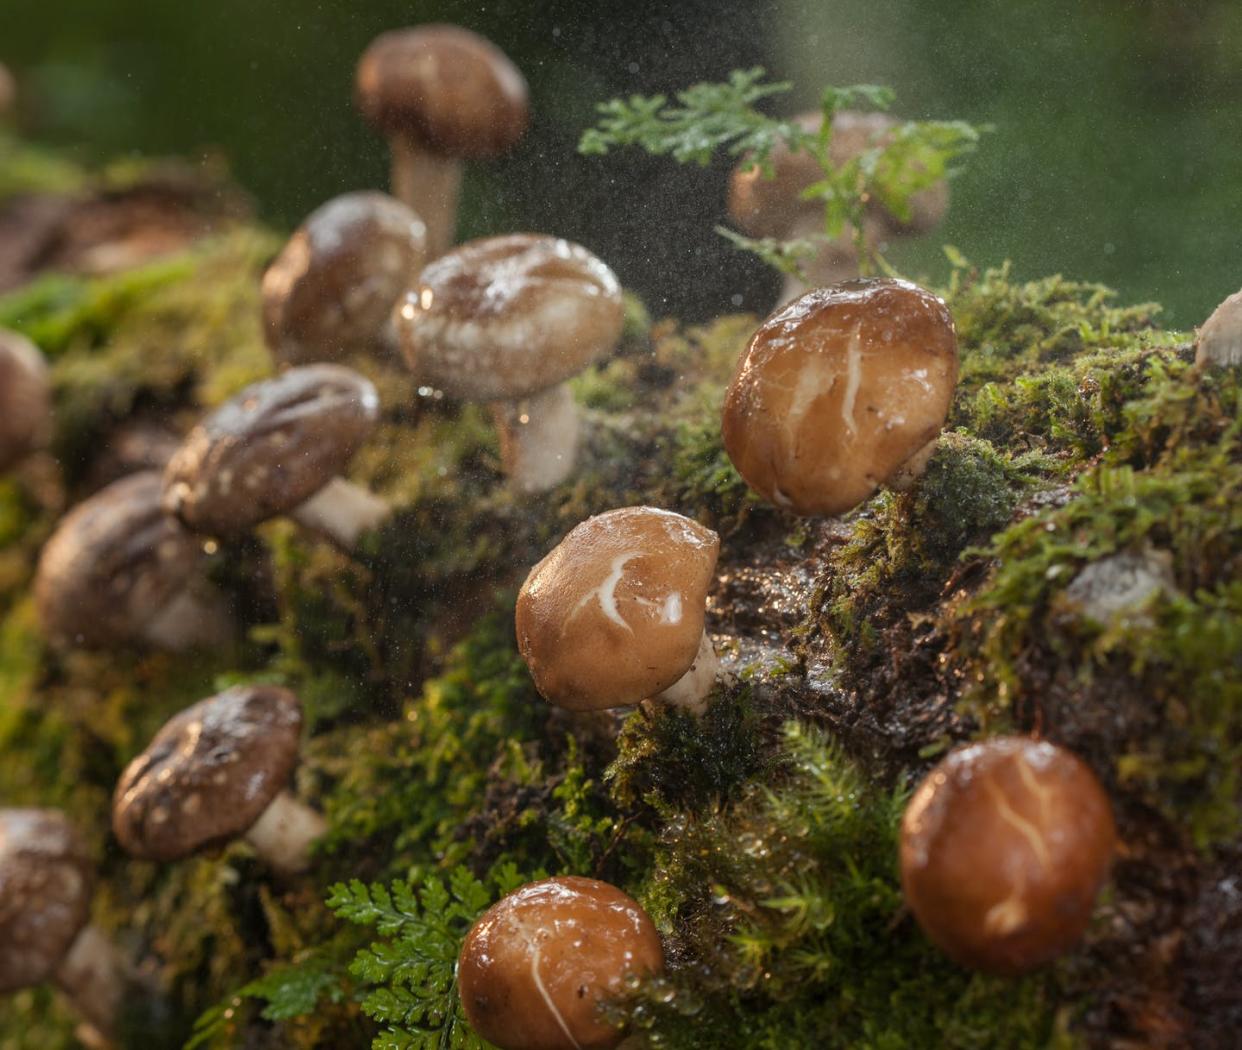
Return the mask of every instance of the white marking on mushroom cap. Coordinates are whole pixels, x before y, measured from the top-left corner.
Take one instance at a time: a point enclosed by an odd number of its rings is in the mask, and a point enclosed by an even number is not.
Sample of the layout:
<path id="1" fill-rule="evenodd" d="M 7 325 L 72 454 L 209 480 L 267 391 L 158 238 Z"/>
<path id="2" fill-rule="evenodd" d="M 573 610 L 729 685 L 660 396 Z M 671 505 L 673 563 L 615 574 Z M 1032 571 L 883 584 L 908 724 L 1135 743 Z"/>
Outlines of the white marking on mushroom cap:
<path id="1" fill-rule="evenodd" d="M 846 385 L 842 400 L 842 419 L 851 436 L 857 434 L 855 416 L 856 400 L 862 377 L 860 335 L 860 321 L 856 321 L 851 333 L 847 349 L 846 362 Z"/>
<path id="2" fill-rule="evenodd" d="M 1013 828 L 1029 845 L 1041 867 L 1047 872 L 1051 867 L 1051 860 L 1046 843 L 1040 829 L 1014 810 L 1005 794 L 992 778 L 984 779 L 985 788 L 994 801 L 998 813 L 1002 820 Z"/>
<path id="3" fill-rule="evenodd" d="M 623 577 L 625 565 L 641 555 L 642 551 L 626 551 L 618 555 L 612 560 L 610 572 L 601 583 L 587 592 L 570 611 L 565 620 L 565 625 L 594 599 L 598 599 L 600 607 L 606 617 L 631 633 L 633 629 L 620 614 L 616 601 L 616 588 Z"/>
<path id="4" fill-rule="evenodd" d="M 513 932 L 522 938 L 527 947 L 530 964 L 530 976 L 543 1002 L 565 1036 L 576 1050 L 582 1049 L 543 981 L 540 969 L 542 959 L 541 952 L 540 935 L 548 932 L 542 928 L 532 928 L 528 922 L 516 915 L 511 918 Z"/>

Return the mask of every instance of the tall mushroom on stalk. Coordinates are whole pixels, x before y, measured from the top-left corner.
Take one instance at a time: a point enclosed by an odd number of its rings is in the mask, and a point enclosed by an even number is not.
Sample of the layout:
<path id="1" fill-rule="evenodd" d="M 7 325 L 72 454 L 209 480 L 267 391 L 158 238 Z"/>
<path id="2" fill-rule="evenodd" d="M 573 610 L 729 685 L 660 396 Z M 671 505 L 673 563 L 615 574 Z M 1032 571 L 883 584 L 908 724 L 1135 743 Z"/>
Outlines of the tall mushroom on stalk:
<path id="1" fill-rule="evenodd" d="M 563 239 L 533 234 L 516 234 L 468 242 L 427 266 L 418 284 L 399 305 L 395 320 L 401 349 L 416 378 L 454 397 L 473 402 L 491 402 L 506 470 L 514 486 L 524 492 L 546 491 L 561 482 L 572 472 L 578 440 L 579 415 L 566 381 L 612 350 L 619 339 L 624 321 L 620 285 L 612 271 L 592 253 Z"/>
<path id="2" fill-rule="evenodd" d="M 95 870 L 80 836 L 61 812 L 48 809 L 0 809 L 0 996 L 51 980 L 64 993 L 92 1030 L 83 1041 L 100 1046 L 112 1032 L 125 989 L 124 964 L 108 937 L 89 922 Z"/>
<path id="3" fill-rule="evenodd" d="M 231 619 L 221 598 L 198 578 L 205 556 L 200 542 L 163 512 L 161 474 L 145 470 L 112 483 L 67 514 L 42 550 L 34 581 L 35 605 L 46 634 L 59 645 L 98 648 L 137 642 L 175 651 L 221 643 L 232 630 Z"/>
<path id="4" fill-rule="evenodd" d="M 573 711 L 590 711 L 632 705 L 650 697 L 698 715 L 704 713 L 719 664 L 705 625 L 705 604 L 719 551 L 719 537 L 711 530 L 679 514 L 650 507 L 630 507 L 599 514 L 576 526 L 528 575 L 517 600 L 515 623 L 519 648 L 540 693 L 554 705 Z"/>
<path id="5" fill-rule="evenodd" d="M 266 341 L 274 357 L 281 363 L 295 365 L 335 359 L 351 349 L 377 344 L 396 350 L 391 327 L 391 310 L 401 294 L 414 284 L 426 260 L 426 227 L 418 215 L 400 201 L 379 192 L 357 192 L 340 195 L 315 210 L 296 231 L 263 276 L 262 289 Z"/>
<path id="6" fill-rule="evenodd" d="M 273 869 L 290 875 L 307 869 L 311 845 L 326 831 L 326 821 L 286 789 L 297 758 L 302 722 L 301 704 L 292 692 L 275 686 L 237 686 L 193 705 L 172 718 L 125 770 L 115 789 L 112 814 L 113 829 L 122 846 L 135 857 L 168 863 L 244 836 Z"/>
<path id="7" fill-rule="evenodd" d="M 520 72 L 493 43 L 470 31 L 454 25 L 427 25 L 387 32 L 376 38 L 365 51 L 356 70 L 355 98 L 365 119 L 388 138 L 392 155 L 392 194 L 413 208 L 427 223 L 428 250 L 433 259 L 454 243 L 462 161 L 495 157 L 511 148 L 523 135 L 529 122 L 528 87 Z"/>
<path id="8" fill-rule="evenodd" d="M 860 279 L 809 292 L 773 313 L 756 331 L 738 365 L 724 401 L 721 436 L 728 455 L 749 486 L 774 505 L 805 516 L 842 514 L 868 499 L 880 486 L 907 487 L 924 471 L 950 410 L 958 373 L 956 332 L 946 303 L 910 282 L 890 279 Z"/>
<path id="9" fill-rule="evenodd" d="M 164 475 L 163 508 L 193 531 L 223 537 L 235 536 L 275 516 L 287 514 L 306 527 L 323 534 L 350 550 L 362 533 L 380 524 L 391 513 L 387 502 L 338 476 L 371 432 L 379 416 L 379 398 L 372 382 L 342 366 L 324 364 L 292 368 L 278 377 L 250 385 L 198 424 L 170 461 Z"/>
<path id="10" fill-rule="evenodd" d="M 749 236 L 791 240 L 824 238 L 824 201 L 801 197 L 804 191 L 825 177 L 817 160 L 807 150 L 794 150 L 779 142 L 768 157 L 772 172 L 769 178 L 760 166 L 746 160 L 734 170 L 730 184 L 728 208 L 732 221 Z M 900 219 L 876 200 L 870 201 L 863 219 L 862 240 L 868 250 L 874 250 L 889 239 L 926 233 L 942 222 L 949 203 L 947 182 L 941 181 L 912 195 L 908 219 Z M 792 275 L 787 277 L 780 302 L 786 302 L 812 287 L 829 285 L 858 276 L 860 263 L 854 229 L 847 229 L 836 239 L 822 243 L 814 256 L 802 264 L 806 282 Z M 869 149 L 887 144 L 899 122 L 884 113 L 841 110 L 833 118 L 830 159 L 838 168 Z M 822 126 L 822 112 L 802 114 L 793 121 L 805 131 L 815 135 Z"/>
<path id="11" fill-rule="evenodd" d="M 0 472 L 7 471 L 36 449 L 44 445 L 49 437 L 51 418 L 50 378 L 46 362 L 37 347 L 22 334 L 0 328 Z"/>

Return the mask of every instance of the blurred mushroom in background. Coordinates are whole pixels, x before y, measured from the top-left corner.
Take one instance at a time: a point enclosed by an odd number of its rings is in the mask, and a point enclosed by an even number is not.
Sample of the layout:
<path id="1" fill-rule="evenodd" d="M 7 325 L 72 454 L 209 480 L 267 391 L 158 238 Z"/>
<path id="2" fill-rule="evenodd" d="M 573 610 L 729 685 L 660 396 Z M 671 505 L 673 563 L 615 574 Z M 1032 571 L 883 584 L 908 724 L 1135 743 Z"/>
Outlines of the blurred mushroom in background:
<path id="1" fill-rule="evenodd" d="M 16 115 L 18 95 L 16 81 L 12 73 L 4 63 L 0 62 L 0 124 L 12 121 Z"/>
<path id="2" fill-rule="evenodd" d="M 825 176 L 817 160 L 806 150 L 792 150 L 781 142 L 770 152 L 771 178 L 756 164 L 745 161 L 734 170 L 730 183 L 728 209 L 732 221 L 748 236 L 788 241 L 807 239 L 817 241 L 817 252 L 802 264 L 805 281 L 791 274 L 786 280 L 779 302 L 787 302 L 810 288 L 830 285 L 859 276 L 860 262 L 855 230 L 847 228 L 836 239 L 826 240 L 824 202 L 818 199 L 804 199 L 802 193 Z M 889 239 L 927 233 L 942 221 L 950 203 L 947 183 L 943 181 L 911 195 L 909 219 L 902 221 L 874 199 L 868 205 L 863 222 L 862 241 L 868 251 L 880 250 Z M 834 114 L 830 152 L 833 165 L 841 166 L 867 150 L 885 145 L 900 122 L 885 113 L 842 110 Z M 822 126 L 822 112 L 802 114 L 793 121 L 808 133 L 817 133 Z"/>
<path id="3" fill-rule="evenodd" d="M 1228 297 L 1221 303 L 1198 331 L 1196 341 L 1196 364 L 1202 367 L 1218 366 L 1222 367 L 1242 364 L 1242 290 Z"/>
<path id="4" fill-rule="evenodd" d="M 200 422 L 187 437 L 164 471 L 163 508 L 192 531 L 220 537 L 236 536 L 273 517 L 288 514 L 305 527 L 324 535 L 344 549 L 352 549 L 362 533 L 381 524 L 392 512 L 387 502 L 339 476 L 374 428 L 379 415 L 379 398 L 373 383 L 357 373 L 339 365 L 322 364 L 299 367 L 247 387 Z"/>
<path id="5" fill-rule="evenodd" d="M 162 481 L 159 472 L 145 471 L 120 479 L 70 510 L 42 550 L 34 581 L 35 604 L 48 639 L 63 647 L 101 648 L 138 642 L 174 651 L 221 644 L 232 634 L 233 622 L 222 597 L 200 578 L 205 556 L 201 542 L 165 513 L 161 505 Z"/>
<path id="6" fill-rule="evenodd" d="M 528 87 L 520 72 L 496 45 L 467 29 L 451 25 L 430 25 L 384 32 L 369 45 L 356 68 L 355 99 L 364 118 L 388 139 L 392 155 L 391 193 L 414 209 L 426 223 L 429 256 L 434 259 L 454 244 L 463 160 L 491 158 L 508 151 L 524 134 L 529 122 Z"/>
<path id="7" fill-rule="evenodd" d="M 402 352 L 417 379 L 465 402 L 490 402 L 500 438 L 502 459 L 511 482 L 521 492 L 534 493 L 552 489 L 572 473 L 578 444 L 579 414 L 566 381 L 609 353 L 620 339 L 624 319 L 620 285 L 613 271 L 584 247 L 551 236 L 517 234 L 471 241 L 432 262 L 398 308 L 395 322 Z"/>
<path id="8" fill-rule="evenodd" d="M 392 308 L 400 296 L 414 285 L 426 260 L 426 228 L 420 217 L 403 203 L 380 192 L 355 192 L 339 196 L 319 207 L 306 219 L 265 272 L 262 282 L 265 338 L 274 358 L 280 363 L 294 365 L 333 360 L 354 349 L 379 346 L 395 353 L 395 338 L 392 332 Z"/>
<path id="9" fill-rule="evenodd" d="M 168 863 L 244 836 L 274 870 L 294 875 L 308 868 L 310 848 L 328 827 L 321 816 L 286 790 L 298 756 L 302 723 L 301 703 L 291 691 L 273 686 L 237 686 L 197 703 L 171 718 L 125 770 L 115 789 L 112 814 L 113 830 L 124 849 L 135 857 Z"/>
<path id="10" fill-rule="evenodd" d="M 0 996 L 51 981 L 65 994 L 86 1024 L 78 1035 L 87 1046 L 105 1046 L 113 1030 L 127 981 L 124 963 L 109 938 L 89 921 L 96 869 L 81 839 L 64 814 L 52 809 L 0 809 Z"/>
<path id="11" fill-rule="evenodd" d="M 0 472 L 8 471 L 32 452 L 46 444 L 50 436 L 52 411 L 50 377 L 48 367 L 41 352 L 28 338 L 14 331 L 0 328 Z"/>

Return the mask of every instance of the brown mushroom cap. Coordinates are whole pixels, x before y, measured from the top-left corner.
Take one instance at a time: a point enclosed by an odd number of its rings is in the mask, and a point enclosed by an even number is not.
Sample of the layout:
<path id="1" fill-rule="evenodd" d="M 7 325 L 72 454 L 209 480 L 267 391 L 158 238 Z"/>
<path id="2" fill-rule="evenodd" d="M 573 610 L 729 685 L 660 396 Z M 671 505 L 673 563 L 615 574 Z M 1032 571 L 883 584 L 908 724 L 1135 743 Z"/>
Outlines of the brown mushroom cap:
<path id="1" fill-rule="evenodd" d="M 1004 974 L 1017 974 L 1038 966 L 1071 948 L 1088 926 L 1095 897 L 1107 876 L 1115 846 L 1115 828 L 1109 799 L 1090 769 L 1066 749 L 1025 738 L 998 738 L 954 750 L 930 772 L 913 796 L 903 818 L 900 854 L 903 886 L 907 902 L 928 936 L 945 952 L 964 966 Z"/>
<path id="2" fill-rule="evenodd" d="M 626 974 L 662 973 L 664 963 L 660 938 L 650 918 L 637 902 L 615 887 L 593 879 L 569 876 L 527 884 L 489 908 L 468 933 L 459 956 L 458 977 L 463 1006 L 470 1024 L 479 1035 L 504 1050 L 606 1050 L 620 1043 L 623 1034 L 598 1016 L 600 1000 L 621 995 Z"/>
<path id="3" fill-rule="evenodd" d="M 521 138 L 529 123 L 528 88 L 520 72 L 496 45 L 469 30 L 454 25 L 428 25 L 386 32 L 375 39 L 365 51 L 356 70 L 355 97 L 364 118 L 386 135 L 405 135 L 438 152 L 464 158 L 485 158 L 505 152 Z"/>
<path id="4" fill-rule="evenodd" d="M 718 534 L 679 514 L 649 507 L 632 507 L 605 512 L 578 525 L 530 572 L 518 596 L 515 620 L 519 647 L 540 693 L 555 705 L 572 710 L 595 710 L 633 704 L 664 691 L 681 677 L 693 663 L 703 636 L 706 600 L 719 550 Z"/>
<path id="5" fill-rule="evenodd" d="M 17 96 L 17 87 L 15 79 L 10 71 L 4 64 L 0 62 L 0 120 L 7 118 L 16 110 Z"/>
<path id="6" fill-rule="evenodd" d="M 35 345 L 19 333 L 0 328 L 0 471 L 7 470 L 40 445 L 46 436 L 51 410 L 50 378 L 45 360 Z"/>
<path id="7" fill-rule="evenodd" d="M 97 647 L 131 642 L 184 587 L 204 557 L 200 543 L 161 510 L 161 474 L 146 470 L 114 482 L 67 514 L 41 553 L 34 584 L 35 605 L 47 634 L 61 642 Z"/>
<path id="8" fill-rule="evenodd" d="M 133 856 L 158 861 L 172 861 L 225 842 L 247 832 L 286 785 L 296 762 L 302 722 L 301 706 L 294 693 L 276 686 L 237 686 L 195 704 L 173 717 L 124 771 L 115 790 L 112 814 L 113 829 L 121 845 Z"/>
<path id="9" fill-rule="evenodd" d="M 1242 364 L 1242 290 L 1229 296 L 1221 303 L 1198 331 L 1196 342 L 1196 363 L 1204 368 L 1212 365 L 1225 366 Z"/>
<path id="10" fill-rule="evenodd" d="M 517 399 L 547 389 L 577 374 L 614 347 L 622 330 L 623 312 L 620 286 L 614 273 L 592 253 L 563 239 L 531 234 L 517 234 L 471 241 L 437 259 L 424 270 L 417 287 L 407 295 L 395 318 L 403 353 L 415 375 L 454 397 L 474 401 Z"/>
<path id="11" fill-rule="evenodd" d="M 337 365 L 320 364 L 291 369 L 278 377 L 248 386 L 196 426 L 169 463 L 164 476 L 164 509 L 191 529 L 216 535 L 232 535 L 299 506 L 339 474 L 369 435 L 379 415 L 379 398 L 373 383 L 357 373 Z"/>
<path id="12" fill-rule="evenodd" d="M 403 203 L 380 192 L 356 192 L 338 196 L 311 213 L 264 274 L 262 288 L 266 340 L 277 360 L 295 364 L 335 357 L 374 338 L 383 329 L 399 296 L 413 285 L 426 259 L 426 228 L 419 216 Z"/>
<path id="13" fill-rule="evenodd" d="M 773 313 L 758 329 L 741 359 L 724 401 L 722 437 L 729 456 L 747 483 L 772 503 L 802 515 L 838 515 L 861 503 L 940 433 L 951 404 L 958 372 L 956 336 L 952 318 L 943 300 L 909 282 L 889 279 L 861 279 L 811 291 Z"/>
<path id="14" fill-rule="evenodd" d="M 801 199 L 801 192 L 824 178 L 823 171 L 809 151 L 793 151 L 779 142 L 768 157 L 774 174 L 768 179 L 757 165 L 745 161 L 734 170 L 731 180 L 728 205 L 730 217 L 747 234 L 757 237 L 784 237 L 799 216 L 824 212 L 822 201 Z M 885 113 L 842 110 L 834 115 L 829 157 L 838 168 L 871 147 L 887 145 L 899 121 Z M 875 201 L 869 211 L 885 232 L 898 234 L 926 232 L 940 223 L 948 210 L 949 194 L 947 183 L 943 180 L 910 196 L 910 218 L 903 222 Z M 812 112 L 793 119 L 807 133 L 816 133 L 822 125 L 822 112 Z"/>
<path id="15" fill-rule="evenodd" d="M 43 982 L 54 974 L 76 937 L 88 922 L 94 867 L 79 836 L 62 813 L 47 809 L 0 809 L 0 995 Z"/>

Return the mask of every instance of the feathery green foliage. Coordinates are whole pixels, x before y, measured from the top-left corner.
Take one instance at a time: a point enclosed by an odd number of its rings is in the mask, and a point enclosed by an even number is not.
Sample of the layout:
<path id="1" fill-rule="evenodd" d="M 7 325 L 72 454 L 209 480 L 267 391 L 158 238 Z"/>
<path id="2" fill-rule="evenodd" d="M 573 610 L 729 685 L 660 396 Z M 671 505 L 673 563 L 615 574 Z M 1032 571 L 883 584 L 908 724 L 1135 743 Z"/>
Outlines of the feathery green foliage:
<path id="1" fill-rule="evenodd" d="M 824 176 L 801 192 L 803 199 L 822 202 L 824 216 L 822 234 L 813 239 L 751 238 L 721 227 L 718 231 L 740 249 L 752 251 L 783 273 L 800 273 L 801 262 L 818 250 L 817 240 L 833 241 L 848 232 L 854 237 L 862 266 L 884 263 L 863 235 L 863 213 L 872 197 L 903 223 L 911 218 L 911 197 L 955 173 L 954 162 L 976 149 L 983 128 L 959 121 L 901 122 L 867 148 L 838 164 L 832 157 L 833 117 L 843 109 L 860 106 L 886 111 L 896 97 L 890 88 L 868 85 L 824 89 L 820 98 L 821 125 L 809 130 L 802 122 L 768 117 L 756 105 L 791 89 L 791 83 L 764 82 L 764 69 L 735 70 L 724 83 L 698 83 L 678 93 L 673 103 L 664 95 L 611 100 L 599 105 L 599 125 L 583 132 L 578 149 L 585 155 L 604 155 L 614 148 L 636 146 L 654 155 L 670 155 L 679 163 L 705 165 L 719 152 L 755 163 L 767 179 L 773 177 L 772 153 L 779 147 L 811 155 Z"/>

